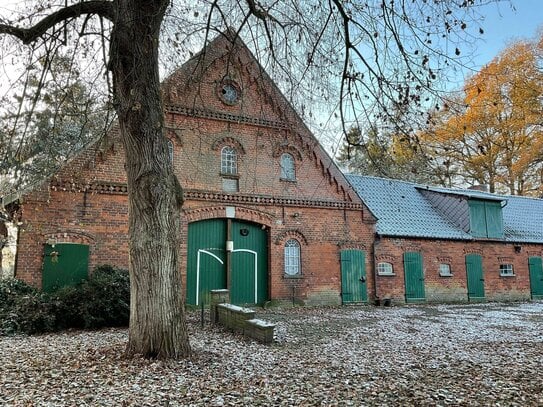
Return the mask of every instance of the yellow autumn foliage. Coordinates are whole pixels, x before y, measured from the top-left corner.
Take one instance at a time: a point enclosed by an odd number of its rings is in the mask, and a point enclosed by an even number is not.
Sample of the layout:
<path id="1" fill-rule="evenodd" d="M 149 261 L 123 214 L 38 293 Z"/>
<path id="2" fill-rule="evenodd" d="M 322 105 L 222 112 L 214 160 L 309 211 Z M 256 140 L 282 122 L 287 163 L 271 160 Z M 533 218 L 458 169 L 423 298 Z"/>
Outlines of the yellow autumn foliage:
<path id="1" fill-rule="evenodd" d="M 449 101 L 446 108 L 433 114 L 428 129 L 420 136 L 429 148 L 430 153 L 437 157 L 450 160 L 454 163 L 458 175 L 465 180 L 488 184 L 491 190 L 516 194 L 532 194 L 541 195 L 543 187 L 543 36 L 537 41 L 516 42 L 507 48 L 479 72 L 466 81 L 462 97 Z"/>

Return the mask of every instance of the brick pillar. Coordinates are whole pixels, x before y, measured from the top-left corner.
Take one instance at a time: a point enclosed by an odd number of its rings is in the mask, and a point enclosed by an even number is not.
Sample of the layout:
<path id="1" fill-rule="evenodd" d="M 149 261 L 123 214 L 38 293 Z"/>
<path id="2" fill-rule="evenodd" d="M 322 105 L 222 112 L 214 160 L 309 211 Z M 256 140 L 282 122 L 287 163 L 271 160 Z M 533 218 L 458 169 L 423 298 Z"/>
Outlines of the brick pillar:
<path id="1" fill-rule="evenodd" d="M 217 305 L 223 303 L 230 303 L 229 289 L 217 289 L 215 290 L 211 290 L 210 301 L 210 319 L 212 324 L 218 323 L 218 316 Z"/>

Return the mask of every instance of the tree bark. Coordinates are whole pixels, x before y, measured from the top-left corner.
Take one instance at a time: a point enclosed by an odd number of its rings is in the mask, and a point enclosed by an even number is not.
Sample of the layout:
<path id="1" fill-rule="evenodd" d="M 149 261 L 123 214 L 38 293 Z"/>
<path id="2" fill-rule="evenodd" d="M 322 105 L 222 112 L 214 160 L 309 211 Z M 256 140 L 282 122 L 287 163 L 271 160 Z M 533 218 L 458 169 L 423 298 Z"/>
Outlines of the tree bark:
<path id="1" fill-rule="evenodd" d="M 190 355 L 190 346 L 187 332 L 179 262 L 180 232 L 180 205 L 179 186 L 169 157 L 164 134 L 164 120 L 158 70 L 158 48 L 160 27 L 170 0 L 117 0 L 111 38 L 109 68 L 112 72 L 116 110 L 118 114 L 122 142 L 125 150 L 129 207 L 129 232 L 131 299 L 129 339 L 126 351 L 128 355 L 140 354 L 152 358 L 180 358 Z"/>

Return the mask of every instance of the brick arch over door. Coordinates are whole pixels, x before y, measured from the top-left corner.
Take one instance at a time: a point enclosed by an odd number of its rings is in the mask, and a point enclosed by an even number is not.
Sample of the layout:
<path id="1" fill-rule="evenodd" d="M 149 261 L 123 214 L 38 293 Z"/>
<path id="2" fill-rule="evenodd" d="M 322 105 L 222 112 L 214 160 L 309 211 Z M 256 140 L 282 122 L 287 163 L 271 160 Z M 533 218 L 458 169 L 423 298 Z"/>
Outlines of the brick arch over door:
<path id="1" fill-rule="evenodd" d="M 210 219 L 219 218 L 227 218 L 227 206 L 213 206 L 211 207 L 205 207 L 196 209 L 188 210 L 184 212 L 186 219 L 189 224 L 193 222 Z M 275 217 L 265 212 L 243 207 L 235 206 L 234 212 L 235 212 L 233 218 L 240 220 L 247 221 L 264 225 L 269 228 L 273 225 Z"/>

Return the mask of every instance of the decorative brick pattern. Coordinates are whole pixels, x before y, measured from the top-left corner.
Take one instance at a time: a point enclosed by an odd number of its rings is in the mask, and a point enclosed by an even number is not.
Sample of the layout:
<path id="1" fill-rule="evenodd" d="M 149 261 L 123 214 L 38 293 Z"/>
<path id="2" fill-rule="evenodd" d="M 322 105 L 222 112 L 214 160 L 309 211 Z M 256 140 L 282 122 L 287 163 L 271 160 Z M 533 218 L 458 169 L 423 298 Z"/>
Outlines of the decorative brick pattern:
<path id="1" fill-rule="evenodd" d="M 235 218 L 260 225 L 268 235 L 268 298 L 302 303 L 336 303 L 340 295 L 341 279 L 339 255 L 342 241 L 354 247 L 372 248 L 374 219 L 340 172 L 276 87 L 261 70 L 247 49 L 237 49 L 236 65 L 228 66 L 226 52 L 233 47 L 220 37 L 206 54 L 210 59 L 203 77 L 194 77 L 193 60 L 172 75 L 164 83 L 165 117 L 165 134 L 173 143 L 173 166 L 184 192 L 185 201 L 181 209 L 180 254 L 180 273 L 186 280 L 188 224 L 200 220 L 227 217 L 226 207 L 235 207 Z M 23 198 L 17 276 L 40 287 L 44 245 L 54 235 L 89 236 L 90 266 L 107 263 L 124 268 L 128 267 L 128 191 L 126 183 L 124 152 L 116 127 L 106 140 L 91 146 L 75 158 L 48 183 Z M 223 193 L 220 163 L 220 148 L 224 143 L 243 148 L 243 153 L 238 156 L 239 193 Z M 283 244 L 274 244 L 293 232 L 301 238 L 301 279 L 289 279 L 284 276 Z M 217 97 L 216 89 L 227 68 L 232 79 L 242 85 L 242 99 L 236 105 L 226 105 Z M 285 182 L 280 179 L 280 158 L 277 147 L 283 145 L 297 158 L 296 182 Z M 368 251 L 367 269 L 372 268 L 372 261 Z M 189 100 L 196 102 L 189 108 L 182 104 Z"/>

